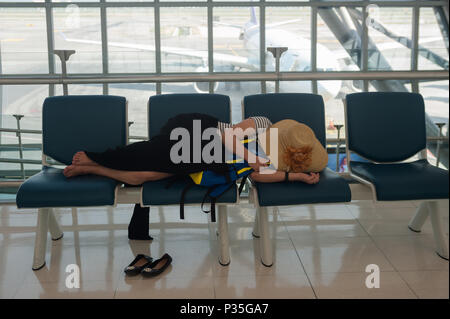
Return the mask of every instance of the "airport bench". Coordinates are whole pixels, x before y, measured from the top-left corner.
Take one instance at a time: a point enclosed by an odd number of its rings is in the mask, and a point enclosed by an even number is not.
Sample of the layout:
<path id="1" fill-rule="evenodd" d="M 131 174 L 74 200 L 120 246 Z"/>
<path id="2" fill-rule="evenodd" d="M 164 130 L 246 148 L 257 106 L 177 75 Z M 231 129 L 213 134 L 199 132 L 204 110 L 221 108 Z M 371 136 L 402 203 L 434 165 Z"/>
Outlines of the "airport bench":
<path id="1" fill-rule="evenodd" d="M 184 184 L 182 180 L 178 181 L 169 189 L 164 188 L 168 181 L 147 182 L 141 187 L 124 187 L 123 183 L 104 177 L 92 175 L 78 176 L 68 179 L 63 174 L 63 169 L 51 167 L 47 164 L 46 157 L 50 157 L 63 164 L 70 165 L 75 152 L 82 150 L 99 151 L 126 145 L 127 141 L 127 106 L 125 98 L 114 96 L 63 96 L 47 98 L 44 103 L 42 116 L 43 122 L 43 166 L 42 171 L 26 180 L 17 191 L 16 202 L 18 208 L 38 209 L 37 225 L 32 270 L 37 270 L 45 266 L 45 257 L 48 231 L 54 241 L 63 237 L 63 233 L 54 215 L 53 208 L 68 207 L 114 206 L 118 203 L 134 204 L 139 203 L 143 206 L 178 204 Z M 215 116 L 222 121 L 230 121 L 230 102 L 228 97 L 221 95 L 179 94 L 181 95 L 150 97 L 151 110 L 149 114 L 149 135 L 154 136 L 169 117 L 185 112 L 200 112 Z M 237 188 L 235 184 L 218 202 L 218 222 L 220 247 L 219 262 L 223 265 L 230 263 L 226 204 L 234 204 L 238 201 Z M 191 188 L 186 197 L 186 204 L 200 204 L 207 189 L 198 186 Z M 105 114 L 109 116 L 105 122 Z"/>
<path id="2" fill-rule="evenodd" d="M 423 98 L 420 94 L 393 92 L 372 92 L 370 93 L 357 93 L 347 95 L 345 109 L 347 145 L 346 150 L 348 159 L 351 152 L 358 154 L 370 162 L 349 161 L 348 166 L 352 178 L 370 187 L 372 192 L 374 201 L 389 201 L 418 200 L 422 201 L 416 214 L 410 222 L 409 228 L 414 231 L 419 232 L 427 217 L 431 218 L 437 254 L 441 257 L 448 260 L 448 248 L 438 209 L 437 200 L 444 200 L 449 198 L 449 178 L 448 171 L 429 164 L 426 158 L 426 142 L 425 109 Z M 422 158 L 411 162 L 404 162 L 419 153 Z"/>
<path id="3" fill-rule="evenodd" d="M 311 185 L 299 182 L 289 182 L 265 183 L 253 182 L 252 193 L 252 201 L 256 208 L 256 212 L 253 235 L 260 238 L 261 263 L 270 267 L 273 263 L 273 255 L 268 223 L 268 208 L 271 207 L 325 203 L 342 203 L 351 201 L 351 195 L 350 188 L 347 182 L 335 172 L 327 168 L 321 173 L 319 184 Z M 243 97 L 243 118 L 254 116 L 264 116 L 268 118 L 274 123 L 281 120 L 289 118 L 310 126 L 319 140 L 325 148 L 325 113 L 323 100 L 320 95 L 295 93 L 262 94 Z"/>

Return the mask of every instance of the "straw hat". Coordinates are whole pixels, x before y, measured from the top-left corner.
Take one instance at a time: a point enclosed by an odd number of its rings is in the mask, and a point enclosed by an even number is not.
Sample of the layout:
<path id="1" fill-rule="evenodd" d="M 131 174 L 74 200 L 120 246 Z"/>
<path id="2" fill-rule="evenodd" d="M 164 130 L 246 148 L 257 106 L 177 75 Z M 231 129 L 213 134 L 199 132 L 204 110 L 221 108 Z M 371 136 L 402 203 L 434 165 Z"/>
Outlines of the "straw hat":
<path id="1" fill-rule="evenodd" d="M 288 147 L 296 148 L 311 147 L 311 161 L 303 171 L 304 172 L 320 172 L 328 165 L 328 155 L 326 150 L 316 137 L 312 129 L 306 125 L 290 119 L 286 119 L 278 122 L 269 127 L 263 134 L 260 134 L 259 138 L 261 146 L 270 160 L 277 170 L 291 172 L 294 170 L 285 162 L 284 158 Z M 275 152 L 270 153 L 270 139 L 271 129 L 273 129 L 278 128 L 278 156 L 275 155 Z"/>

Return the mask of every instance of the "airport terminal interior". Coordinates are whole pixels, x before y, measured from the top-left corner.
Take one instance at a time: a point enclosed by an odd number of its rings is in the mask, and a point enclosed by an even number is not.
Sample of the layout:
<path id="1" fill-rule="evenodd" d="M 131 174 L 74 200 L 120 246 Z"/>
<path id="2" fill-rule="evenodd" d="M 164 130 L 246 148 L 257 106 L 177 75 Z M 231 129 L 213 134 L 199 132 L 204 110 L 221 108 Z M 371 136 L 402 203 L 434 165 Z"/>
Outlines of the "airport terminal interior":
<path id="1" fill-rule="evenodd" d="M 19 0 L 0 0 L 0 299 L 42 298 L 257 299 L 449 299 L 448 243 L 449 239 L 448 162 L 449 76 L 449 0 Z M 235 195 L 242 184 L 242 192 L 224 206 L 217 202 L 216 219 L 201 210 L 201 200 L 186 206 L 181 220 L 179 203 L 164 200 L 173 189 L 157 189 L 152 181 L 135 188 L 113 182 L 109 200 L 101 201 L 102 184 L 89 184 L 83 191 L 82 178 L 76 191 L 62 174 L 68 155 L 50 156 L 71 146 L 59 142 L 53 127 L 62 129 L 61 139 L 72 126 L 92 133 L 92 141 L 110 138 L 124 127 L 123 144 L 148 140 L 159 119 L 166 119 L 175 103 L 167 103 L 158 114 L 149 107 L 163 102 L 156 97 L 172 96 L 184 94 L 178 102 L 201 107 L 189 98 L 226 96 L 230 104 L 210 103 L 209 110 L 225 113 L 224 120 L 235 124 L 251 116 L 299 120 L 317 106 L 301 100 L 318 97 L 319 119 L 316 134 L 328 152 L 328 163 L 317 186 L 298 182 L 259 183 L 248 179 L 233 183 Z M 174 259 L 157 277 L 127 276 L 123 271 L 139 253 L 157 259 L 167 253 Z M 123 120 L 116 130 L 105 131 L 115 115 L 111 108 L 98 116 L 96 97 L 119 96 L 125 98 Z M 140 217 L 152 239 L 130 239 L 130 218 L 139 205 L 150 207 L 149 220 Z M 272 100 L 262 114 L 249 97 Z M 43 102 L 59 106 L 58 118 L 43 112 Z M 366 115 L 357 119 L 358 110 L 373 105 Z M 80 112 L 64 111 L 64 107 L 79 104 Z M 56 182 L 44 180 L 50 168 Z M 66 142 L 78 143 L 76 130 Z M 310 187 L 323 187 L 308 198 Z M 404 154 L 394 155 L 414 143 Z M 368 166 L 366 175 L 357 170 Z M 185 107 L 185 113 L 198 111 Z"/>

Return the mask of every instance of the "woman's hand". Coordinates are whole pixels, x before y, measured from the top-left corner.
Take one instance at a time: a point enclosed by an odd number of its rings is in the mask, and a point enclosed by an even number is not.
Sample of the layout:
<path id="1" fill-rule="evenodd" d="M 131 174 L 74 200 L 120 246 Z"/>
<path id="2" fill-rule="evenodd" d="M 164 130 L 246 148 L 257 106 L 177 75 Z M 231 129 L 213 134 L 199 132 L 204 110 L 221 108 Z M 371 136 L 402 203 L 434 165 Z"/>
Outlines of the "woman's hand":
<path id="1" fill-rule="evenodd" d="M 319 177 L 320 179 L 319 173 L 293 173 L 296 174 L 298 179 L 295 179 L 304 182 L 308 184 L 315 184 L 319 182 Z"/>
<path id="2" fill-rule="evenodd" d="M 252 163 L 248 163 L 251 168 L 256 172 L 259 172 L 263 167 L 267 167 L 271 164 L 269 164 L 269 160 L 267 159 L 256 156 L 256 161 Z"/>

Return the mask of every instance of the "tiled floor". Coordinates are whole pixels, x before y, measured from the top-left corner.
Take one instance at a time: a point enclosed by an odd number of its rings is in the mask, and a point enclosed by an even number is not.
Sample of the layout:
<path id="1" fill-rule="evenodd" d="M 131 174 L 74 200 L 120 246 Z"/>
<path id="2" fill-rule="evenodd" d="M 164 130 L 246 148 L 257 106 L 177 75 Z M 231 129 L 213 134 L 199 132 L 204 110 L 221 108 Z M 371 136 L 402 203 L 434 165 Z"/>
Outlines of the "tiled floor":
<path id="1" fill-rule="evenodd" d="M 224 267 L 218 264 L 215 224 L 207 222 L 207 217 L 196 207 L 186 208 L 186 220 L 180 220 L 177 207 L 154 208 L 151 212 L 151 233 L 153 241 L 128 241 L 127 236 L 127 224 L 131 216 L 132 206 L 124 204 L 114 208 L 57 209 L 57 216 L 66 234 L 62 240 L 48 243 L 47 266 L 36 272 L 31 271 L 36 213 L 32 210 L 20 211 L 13 205 L 0 205 L 0 298 L 306 298 L 449 298 L 449 263 L 435 255 L 431 226 L 428 220 L 420 234 L 409 231 L 407 225 L 419 203 L 409 202 L 375 205 L 370 201 L 356 201 L 346 205 L 320 205 L 308 207 L 282 208 L 271 213 L 270 226 L 273 236 L 275 263 L 270 269 L 260 263 L 259 242 L 251 236 L 252 226 L 255 210 L 244 201 L 241 206 L 229 209 L 229 223 L 231 254 L 231 265 Z M 122 269 L 139 253 L 146 253 L 158 258 L 166 252 L 173 256 L 173 263 L 164 274 L 154 279 L 126 278 Z M 81 284 L 79 288 L 66 288 L 66 266 L 75 263 L 80 267 Z M 367 276 L 366 265 L 376 264 L 380 271 L 380 287 L 369 289 L 365 284 Z M 443 221 L 448 237 L 448 201 L 442 204 Z"/>

